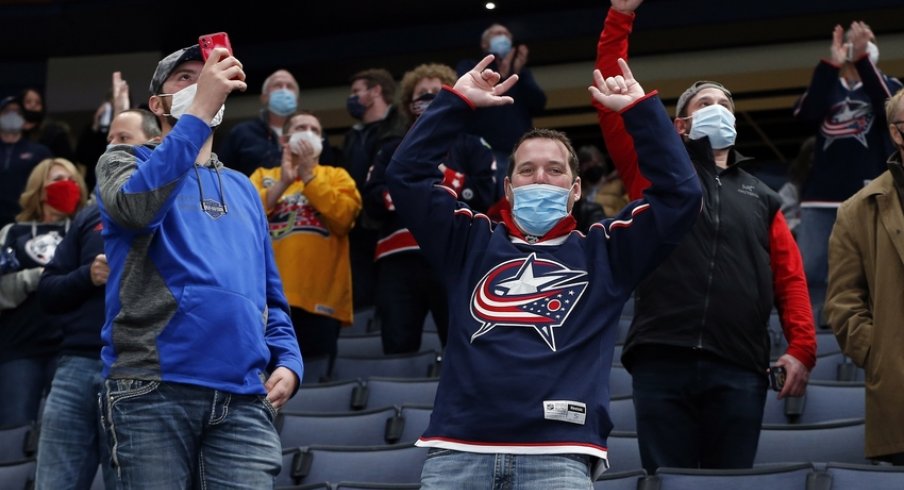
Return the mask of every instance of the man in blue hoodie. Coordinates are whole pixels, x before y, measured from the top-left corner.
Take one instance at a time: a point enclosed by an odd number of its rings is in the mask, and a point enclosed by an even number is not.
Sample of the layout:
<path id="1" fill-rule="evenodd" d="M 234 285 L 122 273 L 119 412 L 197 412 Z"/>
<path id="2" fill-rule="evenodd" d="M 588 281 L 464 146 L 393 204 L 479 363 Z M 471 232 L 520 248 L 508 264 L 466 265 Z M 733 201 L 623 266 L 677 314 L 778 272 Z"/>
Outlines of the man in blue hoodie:
<path id="1" fill-rule="evenodd" d="M 99 160 L 97 170 L 100 206 L 110 273 L 106 291 L 106 322 L 102 330 L 105 385 L 104 420 L 118 482 L 124 488 L 270 488 L 281 467 L 281 445 L 273 423 L 277 411 L 294 393 L 302 376 L 302 361 L 273 254 L 267 220 L 254 187 L 243 174 L 225 168 L 212 151 L 212 129 L 221 123 L 225 99 L 234 90 L 246 90 L 242 65 L 226 48 L 215 48 L 204 63 L 197 45 L 176 51 L 159 62 L 150 83 L 149 108 L 160 120 L 164 138 L 159 145 L 111 147 Z"/>

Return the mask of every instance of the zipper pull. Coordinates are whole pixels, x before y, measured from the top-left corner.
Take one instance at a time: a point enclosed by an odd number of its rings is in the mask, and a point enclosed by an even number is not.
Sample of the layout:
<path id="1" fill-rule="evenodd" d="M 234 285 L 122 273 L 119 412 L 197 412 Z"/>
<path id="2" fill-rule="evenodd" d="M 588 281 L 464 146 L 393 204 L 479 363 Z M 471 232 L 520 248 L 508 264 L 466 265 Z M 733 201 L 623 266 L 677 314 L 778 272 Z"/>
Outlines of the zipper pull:
<path id="1" fill-rule="evenodd" d="M 718 175 L 715 176 L 715 180 L 720 188 L 722 185 L 721 181 Z"/>

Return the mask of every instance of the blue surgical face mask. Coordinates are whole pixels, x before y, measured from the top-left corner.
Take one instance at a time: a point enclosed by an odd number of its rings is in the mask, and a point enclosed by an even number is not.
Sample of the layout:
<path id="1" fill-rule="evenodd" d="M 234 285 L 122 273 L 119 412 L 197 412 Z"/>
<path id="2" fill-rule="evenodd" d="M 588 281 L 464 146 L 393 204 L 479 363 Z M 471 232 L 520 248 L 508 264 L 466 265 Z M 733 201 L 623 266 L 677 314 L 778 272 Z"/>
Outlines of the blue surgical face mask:
<path id="1" fill-rule="evenodd" d="M 508 36 L 500 34 L 491 38 L 489 44 L 489 52 L 495 55 L 499 58 L 503 58 L 508 55 L 512 48 L 512 41 Z"/>
<path id="2" fill-rule="evenodd" d="M 269 96 L 268 107 L 269 112 L 281 117 L 285 117 L 294 113 L 297 108 L 297 95 L 289 89 L 281 88 L 270 92 Z"/>
<path id="3" fill-rule="evenodd" d="M 548 233 L 560 220 L 568 215 L 567 206 L 571 188 L 564 188 L 547 184 L 530 184 L 512 188 L 514 203 L 512 203 L 512 211 L 514 219 L 519 228 L 526 234 L 541 237 Z"/>
<path id="4" fill-rule="evenodd" d="M 691 128 L 687 136 L 692 140 L 697 140 L 705 137 L 709 138 L 710 144 L 713 149 L 723 149 L 728 148 L 734 145 L 737 133 L 735 127 L 735 117 L 728 109 L 718 104 L 714 104 L 698 110 L 691 115 Z"/>
<path id="5" fill-rule="evenodd" d="M 350 95 L 347 100 L 347 110 L 350 115 L 354 118 L 360 120 L 364 115 L 367 109 L 367 107 L 362 104 L 358 95 Z"/>

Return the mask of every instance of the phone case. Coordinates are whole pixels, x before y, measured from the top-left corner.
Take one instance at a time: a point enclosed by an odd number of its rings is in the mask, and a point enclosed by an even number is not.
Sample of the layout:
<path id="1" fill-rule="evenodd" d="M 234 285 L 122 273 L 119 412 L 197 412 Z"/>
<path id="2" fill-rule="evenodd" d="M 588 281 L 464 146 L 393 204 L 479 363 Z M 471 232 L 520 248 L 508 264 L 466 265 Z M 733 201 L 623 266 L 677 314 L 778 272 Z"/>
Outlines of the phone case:
<path id="1" fill-rule="evenodd" d="M 206 61 L 211 51 L 217 47 L 226 47 L 230 55 L 232 54 L 231 44 L 227 32 L 218 32 L 216 33 L 206 34 L 199 37 L 199 46 L 203 60 Z"/>

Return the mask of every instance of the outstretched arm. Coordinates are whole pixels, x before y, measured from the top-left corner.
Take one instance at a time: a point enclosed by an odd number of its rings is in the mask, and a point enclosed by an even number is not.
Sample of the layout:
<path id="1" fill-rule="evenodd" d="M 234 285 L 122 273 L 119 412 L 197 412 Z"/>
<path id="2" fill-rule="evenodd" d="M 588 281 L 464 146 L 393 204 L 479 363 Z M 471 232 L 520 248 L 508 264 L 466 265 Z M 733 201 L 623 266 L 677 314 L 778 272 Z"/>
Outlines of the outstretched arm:
<path id="1" fill-rule="evenodd" d="M 600 126 L 607 150 L 613 163 L 624 183 L 631 200 L 642 198 L 642 190 L 650 186 L 650 181 L 640 173 L 633 139 L 626 129 L 621 115 L 606 108 L 594 100 L 593 104 L 597 111 Z M 605 77 L 617 76 L 621 73 L 617 59 L 628 59 L 628 38 L 633 28 L 634 12 L 643 0 L 612 0 L 612 6 L 609 10 L 598 42 L 595 68 Z"/>

